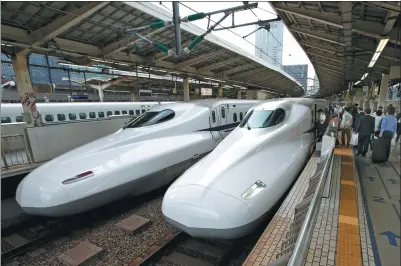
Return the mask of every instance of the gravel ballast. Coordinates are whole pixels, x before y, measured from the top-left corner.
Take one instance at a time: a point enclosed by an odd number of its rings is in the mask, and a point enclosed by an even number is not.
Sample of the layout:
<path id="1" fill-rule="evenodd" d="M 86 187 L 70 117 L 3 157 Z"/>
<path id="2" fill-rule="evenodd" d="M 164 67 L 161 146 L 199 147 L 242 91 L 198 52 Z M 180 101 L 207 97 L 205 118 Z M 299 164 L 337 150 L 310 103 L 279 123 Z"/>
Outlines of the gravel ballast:
<path id="1" fill-rule="evenodd" d="M 52 241 L 35 249 L 43 248 L 47 250 L 33 258 L 26 254 L 15 259 L 24 265 L 62 265 L 56 257 L 82 242 L 87 241 L 103 249 L 104 253 L 99 260 L 95 261 L 91 265 L 119 266 L 128 265 L 129 262 L 142 255 L 153 245 L 161 245 L 166 242 L 166 237 L 171 236 L 179 231 L 165 222 L 162 214 L 161 207 L 163 196 L 158 197 L 136 206 L 133 202 L 133 208 L 122 213 L 112 218 L 93 225 L 92 228 L 84 228 L 77 230 L 58 241 Z M 116 226 L 116 223 L 132 215 L 133 214 L 149 219 L 151 223 L 146 229 L 142 230 L 135 234 L 130 233 Z"/>

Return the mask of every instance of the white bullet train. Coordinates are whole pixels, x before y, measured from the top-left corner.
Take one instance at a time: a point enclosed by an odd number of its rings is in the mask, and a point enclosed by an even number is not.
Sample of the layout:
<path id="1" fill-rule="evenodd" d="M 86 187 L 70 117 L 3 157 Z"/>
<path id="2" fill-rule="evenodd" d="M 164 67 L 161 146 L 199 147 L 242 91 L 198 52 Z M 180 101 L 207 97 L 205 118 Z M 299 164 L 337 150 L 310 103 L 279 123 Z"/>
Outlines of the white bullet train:
<path id="1" fill-rule="evenodd" d="M 171 185 L 165 194 L 162 205 L 162 211 L 165 218 L 169 223 L 181 230 L 195 237 L 226 239 L 235 239 L 245 236 L 254 230 L 264 219 L 269 210 L 274 206 L 290 187 L 304 166 L 314 149 L 315 131 L 314 127 L 317 114 L 317 110 L 326 106 L 326 101 L 320 100 L 294 98 L 265 101 L 249 110 L 248 114 L 238 127 L 226 138 L 206 157 L 199 161 L 190 168 Z"/>
<path id="2" fill-rule="evenodd" d="M 203 100 L 185 103 L 173 103 L 156 107 L 130 122 L 117 132 L 94 141 L 68 152 L 40 166 L 23 179 L 17 188 L 16 199 L 18 203 L 26 213 L 35 215 L 52 216 L 65 216 L 83 212 L 126 196 L 137 195 L 148 192 L 171 182 L 198 160 L 213 150 L 240 122 L 244 117 L 247 110 L 259 102 L 243 100 Z"/>
<path id="3" fill-rule="evenodd" d="M 139 115 L 149 110 L 154 106 L 157 106 L 161 104 L 168 104 L 172 102 L 100 102 L 85 102 L 81 103 L 37 103 L 37 110 L 42 116 L 43 124 L 70 122 L 76 122 L 84 120 L 90 120 L 106 118 L 113 115 L 128 115 L 132 116 Z M 18 122 L 23 122 L 23 108 L 21 103 L 1 103 L 1 124 L 13 123 Z"/>

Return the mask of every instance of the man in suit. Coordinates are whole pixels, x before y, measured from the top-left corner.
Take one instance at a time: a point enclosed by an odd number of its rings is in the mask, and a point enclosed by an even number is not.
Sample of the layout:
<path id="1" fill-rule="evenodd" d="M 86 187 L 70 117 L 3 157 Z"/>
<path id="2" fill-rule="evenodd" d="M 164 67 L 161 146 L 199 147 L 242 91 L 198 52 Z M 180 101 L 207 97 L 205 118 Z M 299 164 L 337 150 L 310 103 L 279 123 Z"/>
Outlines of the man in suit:
<path id="1" fill-rule="evenodd" d="M 354 129 L 355 133 L 357 128 L 361 117 L 365 115 L 364 111 L 363 113 L 363 108 L 361 107 L 358 108 L 358 113 L 357 113 L 353 122 L 354 122 L 353 127 L 353 131 Z"/>
<path id="2" fill-rule="evenodd" d="M 371 114 L 371 110 L 370 108 L 366 108 L 365 113 L 366 115 L 361 116 L 359 120 L 359 122 L 357 126 L 356 131 L 358 134 L 358 153 L 355 155 L 360 155 L 365 156 L 368 150 L 369 142 L 370 139 L 375 130 L 375 118 L 370 115 Z"/>

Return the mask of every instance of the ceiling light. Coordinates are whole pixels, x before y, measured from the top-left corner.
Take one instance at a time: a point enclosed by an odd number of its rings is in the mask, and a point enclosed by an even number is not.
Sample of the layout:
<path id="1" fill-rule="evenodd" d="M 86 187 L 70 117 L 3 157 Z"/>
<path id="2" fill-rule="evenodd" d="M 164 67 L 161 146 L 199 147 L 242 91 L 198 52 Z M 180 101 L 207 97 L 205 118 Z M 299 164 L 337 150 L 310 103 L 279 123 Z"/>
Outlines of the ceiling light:
<path id="1" fill-rule="evenodd" d="M 375 63 L 386 46 L 388 41 L 389 41 L 389 38 L 384 38 L 386 39 L 381 39 L 371 60 L 368 66 L 369 68 L 373 67 Z"/>
<path id="2" fill-rule="evenodd" d="M 362 76 L 361 81 L 365 79 L 368 75 L 368 73 L 366 73 Z"/>
<path id="3" fill-rule="evenodd" d="M 356 85 L 360 83 L 361 81 L 360 80 L 356 82 L 353 84 Z"/>

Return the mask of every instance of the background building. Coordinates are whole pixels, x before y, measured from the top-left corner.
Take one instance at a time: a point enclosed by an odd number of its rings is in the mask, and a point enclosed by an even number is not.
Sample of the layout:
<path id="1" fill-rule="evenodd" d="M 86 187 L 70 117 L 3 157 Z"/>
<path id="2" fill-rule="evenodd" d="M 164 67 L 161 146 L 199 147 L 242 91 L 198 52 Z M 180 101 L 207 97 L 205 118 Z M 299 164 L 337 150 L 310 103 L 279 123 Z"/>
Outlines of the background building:
<path id="1" fill-rule="evenodd" d="M 281 68 L 282 63 L 283 43 L 283 39 L 284 27 L 283 23 L 279 21 L 280 22 L 270 22 L 270 31 L 263 29 L 256 31 L 256 35 L 255 46 L 258 48 L 255 48 L 255 55 L 260 58 L 276 66 Z M 261 49 L 262 51 L 258 50 Z M 259 28 L 259 26 L 256 27 Z"/>
<path id="2" fill-rule="evenodd" d="M 285 71 L 300 83 L 303 87 L 305 91 L 307 90 L 308 78 L 307 79 L 308 70 L 308 66 L 307 64 L 303 64 L 301 65 L 287 65 L 283 66 Z"/>

